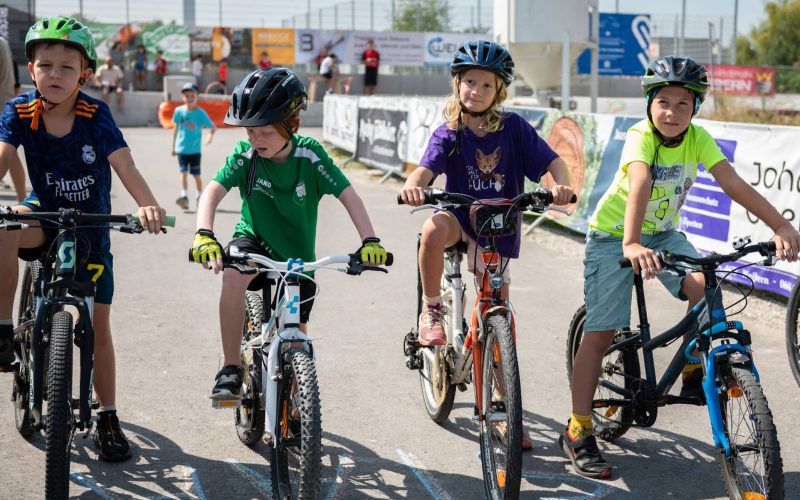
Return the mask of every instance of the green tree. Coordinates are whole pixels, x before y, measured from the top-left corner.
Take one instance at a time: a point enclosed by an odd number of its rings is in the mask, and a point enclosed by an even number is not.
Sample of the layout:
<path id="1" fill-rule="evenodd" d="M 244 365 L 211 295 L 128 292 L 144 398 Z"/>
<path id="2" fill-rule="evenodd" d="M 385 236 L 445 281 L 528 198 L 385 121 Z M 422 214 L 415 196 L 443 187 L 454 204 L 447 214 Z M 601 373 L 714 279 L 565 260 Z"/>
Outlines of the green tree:
<path id="1" fill-rule="evenodd" d="M 742 65 L 758 65 L 758 59 L 755 48 L 750 38 L 743 35 L 738 35 L 736 42 L 737 64 Z"/>
<path id="2" fill-rule="evenodd" d="M 392 21 L 392 29 L 395 31 L 423 31 L 440 32 L 446 30 L 447 22 L 449 15 L 449 6 L 447 0 L 401 0 L 397 15 Z"/>
<path id="3" fill-rule="evenodd" d="M 751 31 L 750 38 L 755 51 L 756 61 L 759 64 L 791 66 L 800 61 L 800 0 L 773 0 L 765 5 L 767 17 L 759 26 Z"/>

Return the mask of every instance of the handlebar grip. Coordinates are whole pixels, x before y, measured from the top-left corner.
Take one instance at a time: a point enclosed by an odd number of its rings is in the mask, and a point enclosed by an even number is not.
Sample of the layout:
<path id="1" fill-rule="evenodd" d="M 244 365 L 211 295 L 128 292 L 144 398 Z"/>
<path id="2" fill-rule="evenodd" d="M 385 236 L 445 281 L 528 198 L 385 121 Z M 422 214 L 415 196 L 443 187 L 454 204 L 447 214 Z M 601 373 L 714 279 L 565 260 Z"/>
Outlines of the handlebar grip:
<path id="1" fill-rule="evenodd" d="M 393 263 L 393 253 L 389 252 L 387 252 L 385 266 L 391 266 Z"/>
<path id="2" fill-rule="evenodd" d="M 403 205 L 406 203 L 403 200 L 401 195 L 399 194 L 397 194 L 397 204 L 399 205 Z"/>
<path id="3" fill-rule="evenodd" d="M 175 228 L 176 216 L 166 216 L 164 220 L 162 221 L 161 225 L 164 226 L 171 227 Z M 140 222 L 139 220 L 139 216 L 135 214 L 131 216 L 134 221 L 138 223 Z"/>
<path id="4" fill-rule="evenodd" d="M 628 268 L 632 267 L 631 261 L 624 257 L 619 260 L 619 264 L 620 268 Z"/>
<path id="5" fill-rule="evenodd" d="M 573 194 L 570 200 L 570 203 L 574 203 L 577 202 L 577 196 L 574 194 Z"/>

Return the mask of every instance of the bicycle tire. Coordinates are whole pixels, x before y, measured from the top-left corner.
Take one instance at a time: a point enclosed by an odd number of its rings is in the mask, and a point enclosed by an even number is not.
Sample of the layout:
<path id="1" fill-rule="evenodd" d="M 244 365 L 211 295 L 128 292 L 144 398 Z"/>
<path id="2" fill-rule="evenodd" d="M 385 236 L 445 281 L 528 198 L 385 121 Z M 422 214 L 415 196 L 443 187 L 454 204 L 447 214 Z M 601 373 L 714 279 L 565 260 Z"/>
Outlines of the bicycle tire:
<path id="1" fill-rule="evenodd" d="M 242 405 L 234 410 L 234 421 L 238 437 L 242 443 L 249 447 L 253 446 L 262 438 L 265 428 L 265 418 L 261 400 L 261 354 L 259 350 L 250 348 L 248 352 L 242 351 L 242 364 L 245 374 L 242 387 L 243 400 L 249 402 L 249 406 Z M 247 292 L 246 298 L 245 321 L 243 336 L 243 345 L 251 340 L 256 336 L 260 335 L 263 306 L 261 296 L 255 292 Z"/>
<path id="2" fill-rule="evenodd" d="M 516 499 L 519 495 L 522 465 L 522 408 L 520 379 L 517 355 L 510 325 L 506 315 L 490 315 L 486 321 L 486 339 L 484 343 L 482 371 L 482 403 L 483 413 L 480 425 L 480 445 L 483 476 L 487 496 L 491 499 Z M 502 397 L 498 398 L 499 391 L 503 393 Z M 504 408 L 499 407 L 501 402 Z"/>
<path id="3" fill-rule="evenodd" d="M 423 353 L 422 358 L 422 367 L 419 371 L 420 385 L 426 412 L 431 419 L 439 425 L 447 420 L 453 408 L 456 386 L 451 381 L 450 364 L 447 360 L 449 345 L 427 348 L 433 353 L 433 361 Z M 451 320 L 450 316 L 452 308 L 450 301 L 443 301 L 445 312 L 443 327 L 448 338 L 453 338 Z M 418 271 L 418 282 L 417 291 L 418 311 L 422 310 L 422 293 L 421 278 Z M 446 289 L 450 284 L 442 277 L 440 296 L 447 296 Z"/>
<path id="4" fill-rule="evenodd" d="M 740 366 L 721 365 L 721 386 L 719 398 L 725 432 L 731 446 L 731 456 L 726 457 L 723 449 L 717 448 L 717 456 L 726 490 L 730 498 L 766 498 L 779 499 L 784 498 L 784 483 L 782 459 L 776 430 L 766 398 L 760 385 L 748 367 Z M 732 392 L 727 389 L 733 385 L 741 390 Z M 753 492 L 754 496 L 745 496 L 746 492 Z"/>
<path id="5" fill-rule="evenodd" d="M 72 345 L 73 325 L 71 313 L 64 311 L 58 311 L 53 316 L 50 331 L 50 357 L 48 371 L 46 430 L 46 440 L 45 495 L 47 499 L 68 498 L 70 458 L 70 446 L 73 427 L 73 418 L 70 399 L 72 376 Z"/>
<path id="6" fill-rule="evenodd" d="M 30 352 L 33 328 L 29 327 L 22 332 L 21 339 L 22 343 L 20 350 L 21 354 L 20 365 L 14 376 L 12 396 L 14 406 L 15 422 L 16 429 L 22 437 L 27 438 L 31 436 L 34 431 L 31 418 L 29 404 L 29 392 L 31 375 L 30 370 Z M 18 320 L 17 324 L 19 325 L 31 320 L 35 317 L 34 283 L 38 280 L 41 269 L 41 264 L 37 259 L 28 263 L 25 268 L 20 293 Z"/>
<path id="7" fill-rule="evenodd" d="M 616 351 L 604 357 L 600 375 L 601 379 L 605 378 L 617 385 L 630 390 L 632 381 L 640 377 L 640 367 L 638 355 L 635 349 L 630 348 L 620 351 Z M 634 413 L 631 405 L 621 407 L 592 409 L 593 416 L 594 434 L 605 441 L 612 442 L 626 433 L 634 422 Z M 573 370 L 573 361 L 582 340 L 586 315 L 586 308 L 584 303 L 575 313 L 571 321 L 568 333 L 567 342 L 566 363 L 568 379 L 571 385 Z M 603 399 L 620 398 L 621 396 L 604 388 L 598 383 L 593 399 Z M 633 333 L 627 330 L 620 330 L 615 337 L 615 342 Z"/>
<path id="8" fill-rule="evenodd" d="M 270 448 L 273 497 L 278 500 L 293 499 L 315 499 L 319 497 L 321 478 L 322 434 L 320 400 L 317 378 L 313 359 L 306 351 L 299 349 L 290 349 L 283 354 L 284 366 L 278 394 L 275 431 L 276 445 Z"/>
<path id="9" fill-rule="evenodd" d="M 786 332 L 786 345 L 791 369 L 797 384 L 800 386 L 800 279 L 794 285 L 787 307 Z"/>

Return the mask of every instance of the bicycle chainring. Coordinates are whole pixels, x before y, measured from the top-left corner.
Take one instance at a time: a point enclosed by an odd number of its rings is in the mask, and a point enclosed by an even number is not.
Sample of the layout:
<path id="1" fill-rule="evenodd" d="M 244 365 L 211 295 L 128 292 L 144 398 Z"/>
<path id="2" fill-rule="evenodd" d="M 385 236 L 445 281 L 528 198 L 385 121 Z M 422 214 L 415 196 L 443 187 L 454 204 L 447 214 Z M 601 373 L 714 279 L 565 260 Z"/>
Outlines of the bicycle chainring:
<path id="1" fill-rule="evenodd" d="M 628 389 L 631 393 L 632 407 L 633 417 L 636 424 L 642 427 L 649 427 L 654 425 L 657 417 L 658 407 L 655 393 L 644 379 L 630 379 L 628 385 Z"/>

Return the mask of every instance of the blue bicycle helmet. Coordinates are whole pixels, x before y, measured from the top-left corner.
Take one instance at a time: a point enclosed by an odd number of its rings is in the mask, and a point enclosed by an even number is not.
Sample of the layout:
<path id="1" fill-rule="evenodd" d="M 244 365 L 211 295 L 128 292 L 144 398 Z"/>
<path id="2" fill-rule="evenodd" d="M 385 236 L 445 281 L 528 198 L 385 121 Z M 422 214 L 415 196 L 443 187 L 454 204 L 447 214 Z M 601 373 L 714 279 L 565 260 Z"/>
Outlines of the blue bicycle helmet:
<path id="1" fill-rule="evenodd" d="M 497 43 L 485 40 L 472 40 L 465 43 L 458 48 L 450 65 L 451 72 L 453 76 L 470 69 L 482 69 L 490 71 L 496 74 L 508 85 L 514 80 L 514 63 L 509 52 L 503 47 Z"/>

